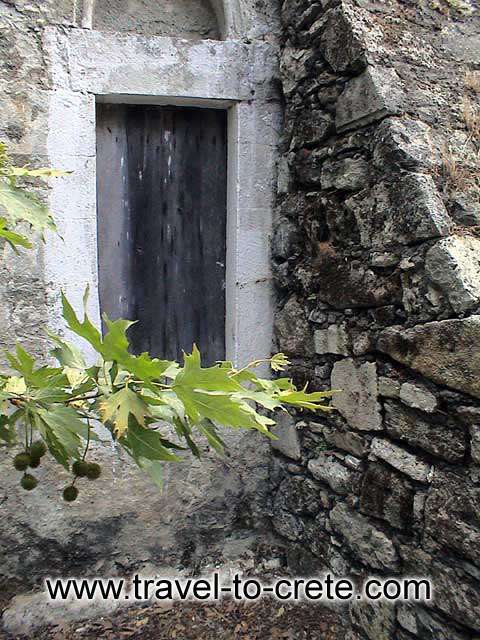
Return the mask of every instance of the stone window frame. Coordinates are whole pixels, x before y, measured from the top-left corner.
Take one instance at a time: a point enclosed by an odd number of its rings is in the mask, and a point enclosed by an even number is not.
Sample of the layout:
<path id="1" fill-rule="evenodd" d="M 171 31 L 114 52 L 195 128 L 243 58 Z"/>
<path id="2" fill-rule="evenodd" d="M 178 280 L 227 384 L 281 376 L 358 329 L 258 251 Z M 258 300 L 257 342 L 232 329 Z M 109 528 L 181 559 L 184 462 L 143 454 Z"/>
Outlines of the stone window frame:
<path id="1" fill-rule="evenodd" d="M 49 100 L 47 143 L 48 164 L 53 167 L 73 171 L 72 175 L 54 180 L 49 193 L 49 204 L 55 216 L 63 241 L 50 234 L 44 248 L 44 263 L 48 297 L 50 302 L 48 324 L 51 329 L 62 332 L 60 290 L 64 291 L 76 309 L 81 312 L 83 291 L 88 283 L 90 287 L 88 313 L 99 327 L 98 273 L 96 215 L 95 101 L 177 105 L 228 109 L 227 253 L 226 270 L 226 357 L 241 365 L 254 358 L 267 356 L 271 353 L 273 330 L 273 292 L 270 262 L 270 242 L 275 191 L 276 151 L 281 123 L 281 107 L 272 87 L 276 59 L 274 48 L 267 43 L 245 44 L 239 41 L 192 41 L 162 37 L 145 37 L 133 34 L 108 33 L 79 29 L 67 31 L 50 26 L 44 33 L 51 80 Z M 80 341 L 83 351 L 90 356 L 87 346 Z"/>

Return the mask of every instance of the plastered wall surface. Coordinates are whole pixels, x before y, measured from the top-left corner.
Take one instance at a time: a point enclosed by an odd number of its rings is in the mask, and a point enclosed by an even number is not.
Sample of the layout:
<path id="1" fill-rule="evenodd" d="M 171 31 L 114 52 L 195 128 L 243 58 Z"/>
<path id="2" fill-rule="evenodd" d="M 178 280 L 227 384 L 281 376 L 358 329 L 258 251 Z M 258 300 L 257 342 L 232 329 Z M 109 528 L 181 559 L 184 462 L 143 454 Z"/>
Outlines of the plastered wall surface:
<path id="1" fill-rule="evenodd" d="M 170 3 L 178 37 L 155 36 L 133 24 L 120 31 L 84 29 L 85 7 L 79 2 L 0 2 L 3 105 L 0 137 L 7 142 L 14 162 L 72 169 L 73 175 L 53 182 L 44 195 L 57 219 L 64 241 L 51 236 L 35 251 L 17 258 L 6 252 L 1 267 L 2 346 L 11 347 L 15 339 L 42 358 L 48 356 L 44 324 L 62 332 L 58 299 L 62 287 L 80 311 L 80 296 L 88 282 L 91 287 L 89 313 L 99 322 L 97 289 L 95 183 L 95 100 L 183 104 L 221 108 L 229 110 L 229 148 L 227 286 L 229 313 L 227 317 L 227 350 L 238 362 L 271 350 L 273 314 L 269 249 L 275 182 L 275 152 L 282 117 L 274 78 L 278 75 L 275 23 L 254 37 L 250 24 L 265 24 L 265 16 L 253 21 L 254 9 L 239 3 L 196 9 L 210 26 L 192 36 L 184 32 L 186 12 L 196 19 L 186 2 Z M 40 584 L 45 575 L 83 574 L 95 571 L 113 574 L 165 566 L 191 566 L 210 557 L 234 556 L 257 544 L 255 529 L 265 527 L 268 486 L 268 445 L 259 439 L 236 434 L 224 459 L 208 454 L 201 465 L 189 459 L 176 470 L 168 467 L 162 494 L 126 460 L 109 447 L 98 449 L 97 458 L 104 468 L 101 482 L 83 486 L 83 499 L 68 509 L 60 495 L 69 475 L 47 465 L 39 471 L 39 488 L 28 497 L 19 489 L 17 475 L 11 471 L 11 454 L 0 451 L 2 469 L 0 546 L 2 599 Z M 248 263 L 240 261 L 238 252 L 249 255 Z M 226 39 L 219 42 L 221 28 Z"/>

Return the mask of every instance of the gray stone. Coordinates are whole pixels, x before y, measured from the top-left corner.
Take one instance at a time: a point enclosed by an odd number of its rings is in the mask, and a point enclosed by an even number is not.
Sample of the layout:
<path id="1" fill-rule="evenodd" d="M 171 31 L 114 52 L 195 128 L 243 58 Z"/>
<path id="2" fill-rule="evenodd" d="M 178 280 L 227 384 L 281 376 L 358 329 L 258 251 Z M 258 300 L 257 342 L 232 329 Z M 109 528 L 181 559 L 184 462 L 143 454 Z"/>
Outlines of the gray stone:
<path id="1" fill-rule="evenodd" d="M 322 189 L 335 189 L 343 191 L 358 191 L 366 187 L 368 183 L 369 173 L 369 164 L 362 158 L 346 158 L 339 160 L 327 160 L 323 163 L 321 172 L 320 181 Z"/>
<path id="2" fill-rule="evenodd" d="M 470 425 L 471 449 L 471 453 L 472 459 L 476 464 L 480 464 L 480 424 L 476 424 L 474 425 Z"/>
<path id="3" fill-rule="evenodd" d="M 381 119 L 387 115 L 398 114 L 402 109 L 403 97 L 402 82 L 393 68 L 369 67 L 361 75 L 350 80 L 337 100 L 336 121 L 336 127 L 339 132 L 361 127 Z"/>
<path id="4" fill-rule="evenodd" d="M 480 398 L 480 355 L 478 348 L 480 341 L 480 316 L 475 315 L 468 318 L 431 322 L 408 329 L 394 327 L 387 329 L 380 334 L 377 345 L 379 350 L 420 373 L 435 382 Z"/>
<path id="5" fill-rule="evenodd" d="M 272 519 L 272 525 L 274 530 L 282 536 L 291 541 L 297 541 L 302 539 L 304 534 L 304 527 L 302 521 L 296 516 L 284 510 L 279 509 L 274 512 Z"/>
<path id="6" fill-rule="evenodd" d="M 335 252 L 333 247 L 326 245 L 316 258 L 315 269 L 315 277 L 318 284 L 318 293 L 319 299 L 337 309 L 381 307 L 399 302 L 402 300 L 400 278 L 395 274 L 385 275 L 377 273 L 361 264 Z"/>
<path id="7" fill-rule="evenodd" d="M 370 464 L 363 478 L 360 499 L 360 510 L 363 514 L 383 519 L 395 527 L 402 529 L 409 528 L 413 521 L 414 492 L 410 483 L 400 475 L 379 464 Z"/>
<path id="8" fill-rule="evenodd" d="M 274 231 L 272 239 L 272 254 L 274 258 L 285 260 L 295 256 L 300 250 L 300 233 L 298 227 L 287 219 L 282 219 L 274 225 Z"/>
<path id="9" fill-rule="evenodd" d="M 301 355 L 313 349 L 313 339 L 307 319 L 304 308 L 296 297 L 292 296 L 277 314 L 275 324 L 275 331 L 278 342 L 279 350 L 287 354 L 296 354 Z"/>
<path id="10" fill-rule="evenodd" d="M 322 432 L 327 443 L 335 447 L 351 453 L 356 456 L 361 457 L 365 456 L 368 451 L 368 444 L 364 437 L 357 433 L 349 431 L 344 431 L 335 427 L 326 427 L 322 425 Z M 312 426 L 313 422 L 309 424 Z"/>
<path id="11" fill-rule="evenodd" d="M 381 376 L 378 380 L 378 385 L 379 395 L 389 398 L 398 398 L 400 394 L 400 389 L 401 385 L 397 381 L 387 377 Z"/>
<path id="12" fill-rule="evenodd" d="M 344 325 L 331 325 L 326 329 L 316 330 L 314 333 L 314 337 L 315 353 L 320 354 L 324 354 L 349 355 L 349 338 Z"/>
<path id="13" fill-rule="evenodd" d="M 406 382 L 401 385 L 400 396 L 401 401 L 411 407 L 430 413 L 434 412 L 438 405 L 437 397 L 432 393 L 423 385 L 410 383 Z"/>
<path id="14" fill-rule="evenodd" d="M 309 187 L 321 187 L 321 172 L 324 160 L 325 160 L 327 153 L 324 149 L 314 150 L 306 149 L 302 149 L 295 155 L 295 174 L 298 181 L 301 185 Z"/>
<path id="15" fill-rule="evenodd" d="M 385 402 L 385 427 L 389 436 L 415 447 L 419 447 L 437 457 L 442 458 L 450 462 L 462 462 L 466 451 L 466 436 L 463 430 L 455 425 L 445 424 L 440 419 L 428 421 L 414 411 L 392 402 Z"/>
<path id="16" fill-rule="evenodd" d="M 437 472 L 425 504 L 425 534 L 438 544 L 457 553 L 466 558 L 476 565 L 480 565 L 480 488 L 473 486 L 467 477 L 448 472 Z"/>
<path id="17" fill-rule="evenodd" d="M 97 599 L 93 601 L 75 599 L 69 602 L 67 607 L 64 601 L 53 601 L 48 599 L 45 592 L 18 595 L 10 602 L 8 607 L 3 613 L 2 620 L 4 630 L 13 635 L 21 634 L 33 637 L 36 629 L 49 624 L 75 622 L 113 614 L 117 610 L 125 603 L 118 601 Z"/>
<path id="18" fill-rule="evenodd" d="M 439 286 L 441 290 L 447 297 L 455 312 L 464 313 L 480 306 L 480 240 L 472 236 L 455 236 L 441 240 L 428 250 L 426 255 L 425 268 L 426 272 L 434 283 Z"/>
<path id="19" fill-rule="evenodd" d="M 95 5 L 93 28 L 100 31 L 113 31 L 134 32 L 149 36 L 156 35 L 163 35 L 194 39 L 206 38 L 213 39 L 220 39 L 219 27 L 213 8 L 209 3 L 201 1 L 191 1 L 187 3 L 176 3 L 168 5 L 149 0 L 117 0 L 111 1 L 105 0 Z"/>
<path id="20" fill-rule="evenodd" d="M 345 204 L 355 217 L 360 233 L 361 244 L 365 247 L 379 249 L 400 244 L 410 245 L 421 241 L 448 235 L 451 229 L 451 221 L 431 176 L 418 173 L 406 173 L 397 177 L 394 182 L 380 181 L 370 190 L 358 193 L 347 200 Z"/>
<path id="21" fill-rule="evenodd" d="M 336 72 L 353 71 L 358 71 L 366 65 L 366 51 L 362 28 L 352 8 L 345 3 L 340 6 L 329 10 L 309 28 L 309 37 L 314 40 L 318 37 L 318 45 L 323 56 Z M 337 46 L 340 41 L 342 46 Z"/>
<path id="22" fill-rule="evenodd" d="M 387 602 L 366 602 L 354 603 L 350 607 L 350 618 L 353 624 L 360 628 L 369 640 L 392 640 L 395 636 L 395 610 L 394 605 Z"/>
<path id="23" fill-rule="evenodd" d="M 432 467 L 413 454 L 408 452 L 387 440 L 378 438 L 374 438 L 371 445 L 371 454 L 380 459 L 386 462 L 399 471 L 415 480 L 425 483 L 430 482 L 432 475 Z"/>
<path id="24" fill-rule="evenodd" d="M 473 194 L 470 198 L 468 194 L 462 192 L 454 194 L 452 197 L 453 204 L 452 211 L 452 217 L 456 223 L 462 226 L 480 226 L 480 202 L 478 199 L 478 194 Z"/>
<path id="25" fill-rule="evenodd" d="M 421 549 L 408 546 L 401 546 L 400 552 L 404 565 L 405 575 L 414 575 L 433 579 L 434 587 L 434 603 L 435 609 L 448 616 L 462 626 L 474 630 L 478 630 L 478 612 L 480 608 L 480 583 L 462 571 L 458 567 L 454 569 L 436 560 Z"/>
<path id="26" fill-rule="evenodd" d="M 308 462 L 308 469 L 313 476 L 317 479 L 328 484 L 332 490 L 341 495 L 345 495 L 354 493 L 358 490 L 360 475 L 343 465 L 335 456 L 324 453 L 320 453 L 320 455 Z"/>
<path id="27" fill-rule="evenodd" d="M 336 505 L 330 514 L 330 522 L 333 530 L 344 538 L 353 555 L 357 557 L 361 562 L 374 569 L 395 571 L 398 567 L 398 555 L 392 542 L 383 532 L 373 526 L 367 518 L 349 509 L 344 503 Z"/>
<path id="28" fill-rule="evenodd" d="M 332 389 L 341 391 L 334 394 L 332 401 L 333 405 L 353 428 L 361 431 L 382 430 L 382 421 L 378 399 L 376 364 L 372 363 L 357 364 L 353 359 L 349 358 L 335 363 L 331 374 L 331 385 Z"/>
<path id="29" fill-rule="evenodd" d="M 295 129 L 295 138 L 292 140 L 291 149 L 318 144 L 328 138 L 335 131 L 334 123 L 332 115 L 320 109 L 313 109 L 309 107 L 292 117 L 297 119 L 297 123 Z"/>
<path id="30" fill-rule="evenodd" d="M 274 512 L 281 510 L 290 512 L 296 515 L 300 515 L 315 516 L 320 510 L 321 504 L 319 496 L 319 487 L 309 479 L 301 476 L 289 476 L 282 481 L 275 497 L 274 504 Z"/>
<path id="31" fill-rule="evenodd" d="M 400 625 L 416 637 L 426 638 L 424 640 L 466 640 L 470 637 L 466 634 L 453 629 L 443 620 L 422 607 L 401 603 L 397 608 L 397 619 Z"/>
<path id="32" fill-rule="evenodd" d="M 277 164 L 277 192 L 280 194 L 286 194 L 290 191 L 293 181 L 291 169 L 288 155 L 283 155 L 278 158 Z"/>
<path id="33" fill-rule="evenodd" d="M 282 75 L 283 83 L 283 90 L 286 96 L 294 92 L 297 87 L 299 82 L 304 79 L 307 74 L 305 67 L 305 62 L 311 53 L 310 50 L 299 49 L 292 47 L 285 47 L 282 52 L 280 58 L 280 71 Z"/>
<path id="34" fill-rule="evenodd" d="M 429 126 L 420 121 L 409 118 L 397 118 L 393 117 L 384 119 L 377 127 L 374 136 L 375 144 L 373 157 L 375 165 L 381 170 L 394 165 L 406 170 L 413 171 L 420 169 L 430 169 L 434 163 L 433 144 L 431 139 Z"/>
<path id="35" fill-rule="evenodd" d="M 299 437 L 293 417 L 289 414 L 285 412 L 278 412 L 276 416 L 276 426 L 273 431 L 274 435 L 279 439 L 271 441 L 271 446 L 273 449 L 294 460 L 301 460 L 301 450 Z"/>

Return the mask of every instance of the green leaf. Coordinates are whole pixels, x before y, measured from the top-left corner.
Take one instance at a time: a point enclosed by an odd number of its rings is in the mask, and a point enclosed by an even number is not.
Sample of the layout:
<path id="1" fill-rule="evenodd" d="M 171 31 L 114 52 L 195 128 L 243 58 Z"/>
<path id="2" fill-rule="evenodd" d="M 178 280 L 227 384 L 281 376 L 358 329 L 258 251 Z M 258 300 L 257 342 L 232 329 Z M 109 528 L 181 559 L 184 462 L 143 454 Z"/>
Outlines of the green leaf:
<path id="1" fill-rule="evenodd" d="M 47 208 L 37 197 L 14 185 L 8 180 L 4 178 L 0 178 L 0 211 L 2 215 L 7 221 L 9 227 L 16 226 L 21 222 L 25 222 L 29 224 L 33 230 L 42 233 L 46 230 L 56 231 L 56 227 L 54 221 Z"/>
<path id="2" fill-rule="evenodd" d="M 31 242 L 27 238 L 27 237 L 18 233 L 12 231 L 8 229 L 7 220 L 4 218 L 0 218 L 0 238 L 3 238 L 16 252 L 18 246 L 26 248 L 31 248 L 32 246 Z"/>
<path id="3" fill-rule="evenodd" d="M 145 458 L 140 458 L 137 462 L 138 466 L 147 474 L 157 487 L 161 490 L 163 489 L 163 465 L 160 461 L 156 460 L 149 460 Z"/>
<path id="4" fill-rule="evenodd" d="M 114 424 L 114 432 L 118 438 L 121 438 L 126 432 L 129 427 L 129 416 L 132 415 L 140 425 L 144 425 L 146 417 L 151 415 L 150 410 L 144 399 L 137 393 L 133 391 L 128 387 L 127 386 L 100 402 L 100 412 L 104 422 L 109 421 Z"/>
<path id="5" fill-rule="evenodd" d="M 215 425 L 206 421 L 203 421 L 197 425 L 197 429 L 206 437 L 209 444 L 213 449 L 220 453 L 223 453 L 225 446 L 225 444 L 218 434 Z"/>
<path id="6" fill-rule="evenodd" d="M 59 170 L 48 168 L 29 169 L 28 167 L 10 167 L 6 175 L 17 177 L 47 178 L 54 177 L 61 177 L 69 175 L 73 172 L 71 171 Z"/>
<path id="7" fill-rule="evenodd" d="M 280 392 L 279 399 L 282 403 L 294 406 L 298 408 L 307 409 L 314 411 L 323 411 L 328 412 L 334 409 L 328 405 L 320 404 L 320 401 L 331 397 L 336 391 L 315 392 L 309 393 L 304 390 L 286 391 Z"/>
<path id="8" fill-rule="evenodd" d="M 85 423 L 81 421 L 75 410 L 71 407 L 55 405 L 45 409 L 40 407 L 31 409 L 36 427 L 40 432 L 44 438 L 51 453 L 58 462 L 68 470 L 70 459 L 79 459 L 80 455 L 79 450 L 82 445 L 81 438 L 86 439 L 88 435 L 88 427 Z"/>
<path id="9" fill-rule="evenodd" d="M 129 344 L 126 332 L 134 323 L 126 320 L 120 320 L 112 321 L 104 314 L 104 321 L 108 330 L 99 351 L 105 359 L 115 361 L 142 381 L 147 382 L 162 377 L 167 369 L 171 369 L 176 363 L 151 358 L 148 353 L 144 353 L 139 356 L 133 356 L 128 352 Z"/>
<path id="10" fill-rule="evenodd" d="M 84 319 L 81 323 L 71 305 L 62 291 L 61 298 L 62 300 L 63 316 L 70 330 L 80 337 L 85 338 L 97 352 L 101 353 L 102 340 L 99 330 L 91 323 L 85 311 Z"/>
<path id="11" fill-rule="evenodd" d="M 233 397 L 250 400 L 258 404 L 271 411 L 272 411 L 282 406 L 277 396 L 267 393 L 263 391 L 258 391 L 246 389 L 233 395 Z"/>
<path id="12" fill-rule="evenodd" d="M 270 361 L 271 367 L 273 371 L 281 371 L 288 367 L 290 363 L 289 359 L 282 353 L 277 353 L 271 357 Z"/>
<path id="13" fill-rule="evenodd" d="M 80 350 L 74 345 L 62 339 L 58 336 L 50 332 L 48 332 L 49 337 L 55 342 L 56 346 L 51 351 L 52 356 L 57 360 L 62 367 L 70 367 L 76 369 L 83 369 L 86 367 L 86 363 Z"/>
<path id="14" fill-rule="evenodd" d="M 141 426 L 135 419 L 131 419 L 126 433 L 121 440 L 121 444 L 126 448 L 137 461 L 141 459 L 170 461 L 175 462 L 183 460 L 173 453 L 164 445 L 162 435 L 156 431 Z"/>

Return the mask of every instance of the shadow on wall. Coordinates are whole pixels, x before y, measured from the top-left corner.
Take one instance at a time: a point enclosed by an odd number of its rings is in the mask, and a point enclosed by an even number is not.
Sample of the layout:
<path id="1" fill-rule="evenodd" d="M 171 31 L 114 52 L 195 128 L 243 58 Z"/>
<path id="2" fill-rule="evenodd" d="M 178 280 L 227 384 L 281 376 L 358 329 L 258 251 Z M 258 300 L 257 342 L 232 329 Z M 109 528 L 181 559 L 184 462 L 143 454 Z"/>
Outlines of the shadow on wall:
<path id="1" fill-rule="evenodd" d="M 171 36 L 180 37 L 192 40 L 209 39 L 221 40 L 221 16 L 217 17 L 216 13 L 209 0 L 85 0 L 84 4 L 82 26 L 104 31 L 113 31 L 132 32 L 147 36 Z"/>

